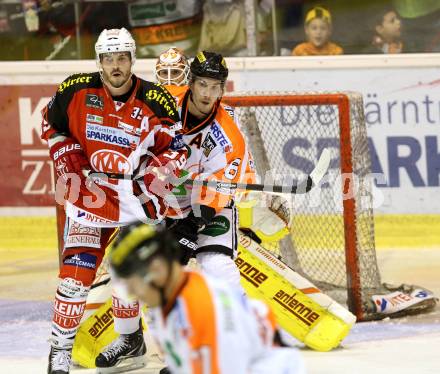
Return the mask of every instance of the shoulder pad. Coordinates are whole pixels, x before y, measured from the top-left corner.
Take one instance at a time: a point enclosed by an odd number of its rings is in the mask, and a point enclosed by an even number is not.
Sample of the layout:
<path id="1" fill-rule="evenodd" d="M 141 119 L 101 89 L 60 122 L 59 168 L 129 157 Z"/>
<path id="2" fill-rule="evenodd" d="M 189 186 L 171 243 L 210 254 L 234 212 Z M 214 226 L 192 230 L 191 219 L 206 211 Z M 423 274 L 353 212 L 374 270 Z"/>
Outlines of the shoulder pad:
<path id="1" fill-rule="evenodd" d="M 84 88 L 93 87 L 101 87 L 102 85 L 100 77 L 98 72 L 93 73 L 84 73 L 74 74 L 70 76 L 61 83 L 58 88 L 57 93 L 62 94 L 67 91 L 74 92 Z"/>
<path id="2" fill-rule="evenodd" d="M 186 92 L 189 88 L 187 85 L 182 86 L 168 85 L 164 85 L 164 88 L 174 97 L 182 96 L 183 97 Z"/>
<path id="3" fill-rule="evenodd" d="M 141 81 L 142 90 L 141 88 L 142 99 L 152 110 L 159 118 L 168 118 L 174 121 L 179 121 L 179 116 L 177 107 L 176 102 L 174 98 L 162 85 L 142 80 Z"/>

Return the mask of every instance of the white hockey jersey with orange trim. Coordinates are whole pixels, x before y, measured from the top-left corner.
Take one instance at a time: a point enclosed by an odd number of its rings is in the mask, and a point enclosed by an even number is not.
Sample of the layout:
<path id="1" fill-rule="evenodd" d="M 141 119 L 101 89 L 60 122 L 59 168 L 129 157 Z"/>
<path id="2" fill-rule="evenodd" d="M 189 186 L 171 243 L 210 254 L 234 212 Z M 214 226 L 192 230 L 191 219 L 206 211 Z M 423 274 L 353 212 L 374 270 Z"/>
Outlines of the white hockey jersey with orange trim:
<path id="1" fill-rule="evenodd" d="M 166 363 L 173 374 L 229 374 L 274 373 L 296 374 L 304 372 L 301 359 L 295 349 L 274 347 L 273 342 L 275 327 L 274 316 L 267 305 L 256 300 L 249 300 L 240 289 L 235 289 L 224 283 L 197 272 L 189 271 L 184 273 L 184 278 L 176 294 L 170 299 L 165 307 L 152 309 L 153 332 L 165 356 Z"/>
<path id="2" fill-rule="evenodd" d="M 167 90 L 175 97 L 183 125 L 181 142 L 189 148 L 188 158 L 185 168 L 190 174 L 191 178 L 220 181 L 228 183 L 242 183 L 255 181 L 255 173 L 253 169 L 253 162 L 243 134 L 240 128 L 237 116 L 231 113 L 232 108 L 219 105 L 216 111 L 206 119 L 202 125 L 190 130 L 186 127 L 185 122 L 189 92 L 188 87 L 166 86 Z M 181 210 L 179 214 L 185 216 L 192 206 L 197 203 L 213 207 L 217 212 L 230 205 L 235 192 L 224 188 L 216 190 L 211 188 L 182 187 L 175 193 Z"/>

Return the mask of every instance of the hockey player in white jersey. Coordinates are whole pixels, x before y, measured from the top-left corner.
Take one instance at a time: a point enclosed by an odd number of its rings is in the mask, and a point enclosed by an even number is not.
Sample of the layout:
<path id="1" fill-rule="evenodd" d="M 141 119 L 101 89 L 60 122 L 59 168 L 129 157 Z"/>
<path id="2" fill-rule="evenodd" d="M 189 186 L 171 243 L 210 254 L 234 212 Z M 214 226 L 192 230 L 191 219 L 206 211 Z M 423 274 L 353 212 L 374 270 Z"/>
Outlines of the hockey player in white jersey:
<path id="1" fill-rule="evenodd" d="M 240 211 L 239 227 L 245 230 L 258 241 L 269 242 L 277 241 L 290 232 L 291 214 L 288 201 L 280 196 L 264 194 L 260 193 L 249 193 L 241 196 L 241 201 L 236 203 Z M 194 82 L 196 78 L 196 67 L 200 65 L 196 57 L 193 63 L 192 82 L 187 81 L 188 73 L 183 73 L 189 70 L 188 60 L 181 50 L 172 47 L 160 55 L 156 67 L 156 78 L 160 83 L 165 85 L 168 90 L 178 101 L 183 92 L 188 91 L 187 87 L 181 87 L 190 83 L 190 104 L 198 99 L 191 93 L 195 86 Z M 192 135 L 183 137 L 184 143 L 191 148 L 194 160 L 198 160 L 194 156 L 198 153 L 200 166 L 204 162 L 209 163 L 209 158 L 204 158 L 200 151 L 199 139 L 202 134 L 202 129 L 197 132 L 187 130 L 183 133 Z M 256 177 L 253 165 L 252 157 L 248 148 L 248 162 L 244 175 L 244 179 L 249 182 L 255 182 Z M 234 108 L 219 103 L 222 113 L 228 113 L 236 127 L 241 126 Z M 191 105 L 188 105 L 188 116 L 192 117 Z M 203 147 L 207 147 L 206 143 L 201 142 Z M 203 148 L 203 154 L 209 151 Z M 195 165 L 196 161 L 187 165 Z M 221 237 L 217 242 L 222 243 Z M 198 111 L 193 107 L 193 111 Z M 198 247 L 203 241 L 204 236 Z M 241 134 L 240 130 L 236 131 Z"/>
<path id="2" fill-rule="evenodd" d="M 259 301 L 245 298 L 240 289 L 223 280 L 193 271 L 185 270 L 178 260 L 181 246 L 171 232 L 161 225 L 152 226 L 143 224 L 135 224 L 124 228 L 109 251 L 109 261 L 117 282 L 121 282 L 126 286 L 127 292 L 150 306 L 156 338 L 164 353 L 166 362 L 172 374 L 265 374 L 269 373 L 284 374 L 305 374 L 303 360 L 296 349 L 276 347 L 274 343 L 277 326 L 273 314 L 267 305 Z"/>

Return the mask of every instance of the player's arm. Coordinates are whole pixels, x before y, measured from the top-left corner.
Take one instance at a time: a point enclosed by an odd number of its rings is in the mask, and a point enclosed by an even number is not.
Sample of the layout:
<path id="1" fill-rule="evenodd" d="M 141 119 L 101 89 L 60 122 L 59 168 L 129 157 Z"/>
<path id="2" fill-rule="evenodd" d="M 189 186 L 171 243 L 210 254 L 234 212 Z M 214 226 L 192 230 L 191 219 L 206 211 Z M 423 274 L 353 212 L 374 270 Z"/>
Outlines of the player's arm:
<path id="1" fill-rule="evenodd" d="M 47 141 L 61 135 L 65 137 L 68 137 L 70 133 L 69 128 L 69 122 L 67 112 L 69 104 L 73 97 L 73 90 L 63 90 L 62 88 L 70 78 L 69 77 L 60 85 L 57 91 L 46 106 L 42 110 L 42 127 L 41 138 Z"/>
<path id="2" fill-rule="evenodd" d="M 81 75 L 69 76 L 65 81 L 61 83 L 57 91 L 48 104 L 42 109 L 42 127 L 41 138 L 47 141 L 50 152 L 50 156 L 54 163 L 55 169 L 57 176 L 67 179 L 67 174 L 72 173 L 76 174 L 83 178 L 84 176 L 82 171 L 86 169 L 90 169 L 88 161 L 83 151 L 81 146 L 71 135 L 69 127 L 68 108 L 75 92 L 75 87 L 69 87 L 68 83 L 75 79 L 85 79 Z"/>
<path id="3" fill-rule="evenodd" d="M 147 168 L 144 180 L 147 186 L 151 185 L 155 181 L 159 184 L 156 180 L 158 176 L 162 182 L 165 178 L 169 185 L 163 193 L 169 193 L 169 188 L 172 188 L 172 182 L 179 177 L 181 172 L 186 164 L 187 150 L 184 146 L 180 132 L 181 128 L 181 124 L 176 103 L 174 99 L 171 95 L 165 88 L 158 84 L 152 84 L 147 87 L 145 98 L 146 103 L 152 111 L 152 115 L 149 119 L 149 126 L 154 133 L 154 139 L 151 146 L 147 149 L 145 162 Z"/>

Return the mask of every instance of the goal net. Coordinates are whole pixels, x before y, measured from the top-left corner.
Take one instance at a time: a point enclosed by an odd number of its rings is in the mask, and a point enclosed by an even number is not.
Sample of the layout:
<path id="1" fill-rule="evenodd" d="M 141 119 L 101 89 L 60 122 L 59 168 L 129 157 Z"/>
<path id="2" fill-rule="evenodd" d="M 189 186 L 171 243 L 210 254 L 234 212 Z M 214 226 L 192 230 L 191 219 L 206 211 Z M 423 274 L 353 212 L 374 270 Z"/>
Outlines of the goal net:
<path id="1" fill-rule="evenodd" d="M 330 148 L 332 156 L 329 172 L 319 187 L 306 195 L 294 195 L 292 201 L 293 219 L 292 234 L 278 245 L 267 248 L 278 255 L 284 262 L 337 300 L 346 304 L 359 320 L 374 319 L 375 306 L 371 304 L 371 295 L 380 292 L 382 287 L 375 251 L 371 167 L 363 108 L 362 95 L 355 93 L 308 94 L 278 93 L 264 94 L 230 94 L 222 101 L 234 107 L 251 148 L 258 174 L 264 183 L 276 182 L 285 184 L 299 181 L 313 169 L 323 149 Z"/>

